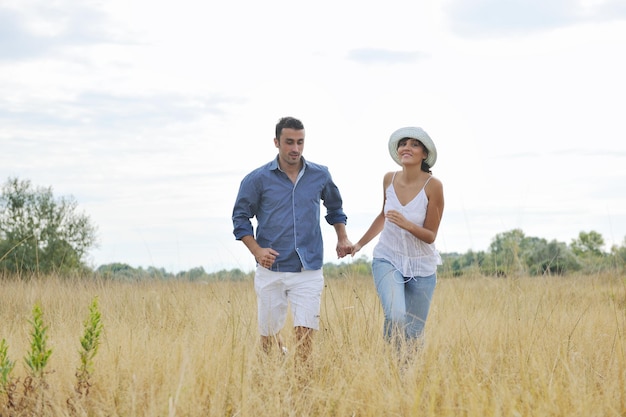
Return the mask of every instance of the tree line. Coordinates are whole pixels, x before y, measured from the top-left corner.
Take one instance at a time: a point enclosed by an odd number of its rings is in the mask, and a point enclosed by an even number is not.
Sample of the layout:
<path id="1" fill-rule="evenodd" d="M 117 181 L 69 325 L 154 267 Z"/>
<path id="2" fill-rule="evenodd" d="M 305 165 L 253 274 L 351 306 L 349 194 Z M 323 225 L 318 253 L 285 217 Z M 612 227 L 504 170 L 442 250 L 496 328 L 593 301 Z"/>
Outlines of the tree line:
<path id="1" fill-rule="evenodd" d="M 11 177 L 3 184 L 0 197 L 0 276 L 30 277 L 34 274 L 72 274 L 102 278 L 133 281 L 144 279 L 183 279 L 193 281 L 238 280 L 251 279 L 253 272 L 236 269 L 207 273 L 202 266 L 173 274 L 161 268 L 134 268 L 127 264 L 119 263 L 106 264 L 93 269 L 86 264 L 85 259 L 89 249 L 96 245 L 96 227 L 87 214 L 78 211 L 78 203 L 71 197 L 55 197 L 51 187 L 36 187 L 28 180 Z M 439 268 L 439 275 L 457 277 L 473 273 L 491 276 L 530 275 L 562 275 L 573 273 L 593 274 L 606 271 L 616 271 L 623 272 L 626 268 L 626 237 L 621 246 L 615 245 L 607 252 L 603 249 L 605 245 L 602 235 L 594 231 L 581 231 L 577 238 L 568 243 L 527 236 L 520 228 L 496 234 L 487 250 L 477 252 L 470 250 L 465 253 L 442 253 L 443 263 Z M 347 263 L 326 263 L 324 267 L 325 275 L 339 277 L 343 275 L 367 275 L 371 273 L 369 261 L 364 256 Z"/>
<path id="2" fill-rule="evenodd" d="M 555 240 L 549 241 L 543 238 L 526 236 L 521 229 L 515 229 L 495 235 L 487 251 L 470 251 L 463 254 L 456 253 L 443 255 L 444 261 L 440 272 L 454 276 L 460 276 L 472 272 L 478 272 L 484 275 L 495 276 L 528 275 L 534 276 L 551 275 L 563 275 L 572 273 L 593 274 L 610 271 L 623 272 L 626 268 L 626 237 L 621 246 L 613 245 L 608 252 L 604 251 L 605 241 L 601 234 L 595 231 L 582 231 L 569 244 Z"/>

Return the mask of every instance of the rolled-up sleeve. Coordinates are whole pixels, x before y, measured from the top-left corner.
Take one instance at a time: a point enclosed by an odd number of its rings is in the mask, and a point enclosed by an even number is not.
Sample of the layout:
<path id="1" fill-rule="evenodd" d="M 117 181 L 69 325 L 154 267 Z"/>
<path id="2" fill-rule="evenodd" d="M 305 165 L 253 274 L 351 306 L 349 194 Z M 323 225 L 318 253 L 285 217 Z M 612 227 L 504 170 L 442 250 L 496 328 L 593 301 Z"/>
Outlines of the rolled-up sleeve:
<path id="1" fill-rule="evenodd" d="M 327 210 L 327 213 L 325 217 L 326 221 L 331 225 L 338 223 L 347 223 L 347 217 L 343 210 L 343 202 L 338 188 L 331 178 L 329 176 L 329 180 L 323 190 L 322 197 L 323 203 Z"/>
<path id="2" fill-rule="evenodd" d="M 245 236 L 250 235 L 254 236 L 254 232 L 251 220 L 250 219 L 254 217 L 258 208 L 258 193 L 250 176 L 247 176 L 242 180 L 234 207 L 232 216 L 233 228 L 233 233 L 236 239 L 240 240 Z"/>

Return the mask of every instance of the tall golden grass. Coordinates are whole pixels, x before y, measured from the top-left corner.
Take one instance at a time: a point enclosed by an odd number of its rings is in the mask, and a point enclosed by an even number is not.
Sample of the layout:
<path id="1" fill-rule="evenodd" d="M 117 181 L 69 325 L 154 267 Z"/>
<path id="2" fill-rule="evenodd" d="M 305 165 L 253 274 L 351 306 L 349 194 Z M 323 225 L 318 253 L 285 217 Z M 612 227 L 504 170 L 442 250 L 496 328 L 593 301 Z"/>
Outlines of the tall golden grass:
<path id="1" fill-rule="evenodd" d="M 28 349 L 32 305 L 41 304 L 53 352 L 46 370 L 45 406 L 39 415 L 122 416 L 527 416 L 626 416 L 626 286 L 624 276 L 606 275 L 600 276 L 495 278 L 475 277 L 439 279 L 427 325 L 425 346 L 407 362 L 399 361 L 394 351 L 382 339 L 382 313 L 370 276 L 328 277 L 322 305 L 322 326 L 315 336 L 314 349 L 307 372 L 295 366 L 293 355 L 268 357 L 260 353 L 256 322 L 256 302 L 252 282 L 220 282 L 214 283 L 168 282 L 119 283 L 47 277 L 29 282 L 6 280 L 0 283 L 0 339 L 6 339 L 10 357 L 17 362 L 12 375 L 22 380 L 28 375 L 23 359 Z M 89 395 L 78 399 L 74 390 L 80 350 L 79 340 L 91 301 L 97 295 L 104 328 Z M 15 410 L 8 409 L 0 393 L 0 416 L 17 415 Z M 289 324 L 283 331 L 293 351 L 292 329 Z"/>

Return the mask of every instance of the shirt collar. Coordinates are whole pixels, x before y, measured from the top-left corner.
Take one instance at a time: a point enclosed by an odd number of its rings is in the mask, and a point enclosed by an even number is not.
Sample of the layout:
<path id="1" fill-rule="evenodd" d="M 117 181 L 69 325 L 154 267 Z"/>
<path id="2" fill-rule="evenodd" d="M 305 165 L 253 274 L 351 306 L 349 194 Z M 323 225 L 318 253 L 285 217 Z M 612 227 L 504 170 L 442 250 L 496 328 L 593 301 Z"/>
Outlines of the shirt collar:
<path id="1" fill-rule="evenodd" d="M 269 167 L 270 170 L 281 170 L 279 165 L 278 162 L 278 154 L 277 157 L 273 160 L 270 162 Z M 308 164 L 308 163 L 304 157 L 302 155 L 301 158 L 302 162 L 303 160 L 303 165 L 302 169 L 303 171 Z"/>

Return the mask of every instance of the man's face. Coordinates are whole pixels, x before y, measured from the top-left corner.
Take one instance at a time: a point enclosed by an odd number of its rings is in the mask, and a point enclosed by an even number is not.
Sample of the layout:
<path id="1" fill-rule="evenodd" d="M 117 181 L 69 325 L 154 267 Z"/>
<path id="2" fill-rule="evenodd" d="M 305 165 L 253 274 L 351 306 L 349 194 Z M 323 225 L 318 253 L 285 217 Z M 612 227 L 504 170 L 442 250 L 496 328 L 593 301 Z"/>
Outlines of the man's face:
<path id="1" fill-rule="evenodd" d="M 279 159 L 280 161 L 289 165 L 299 165 L 301 161 L 301 158 L 304 146 L 305 130 L 298 130 L 290 128 L 283 128 L 281 132 L 280 138 L 274 140 L 279 152 Z"/>

